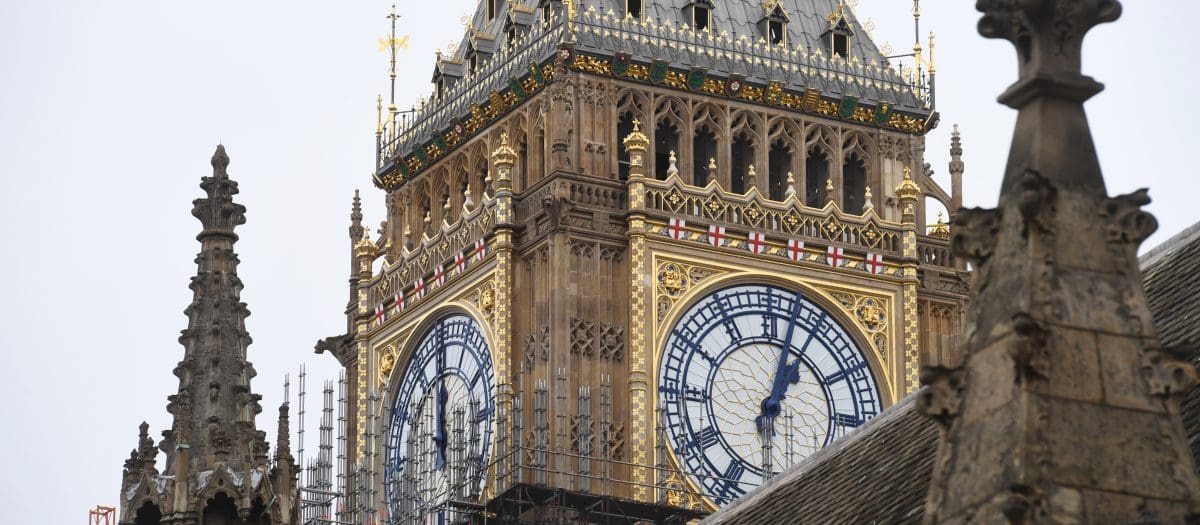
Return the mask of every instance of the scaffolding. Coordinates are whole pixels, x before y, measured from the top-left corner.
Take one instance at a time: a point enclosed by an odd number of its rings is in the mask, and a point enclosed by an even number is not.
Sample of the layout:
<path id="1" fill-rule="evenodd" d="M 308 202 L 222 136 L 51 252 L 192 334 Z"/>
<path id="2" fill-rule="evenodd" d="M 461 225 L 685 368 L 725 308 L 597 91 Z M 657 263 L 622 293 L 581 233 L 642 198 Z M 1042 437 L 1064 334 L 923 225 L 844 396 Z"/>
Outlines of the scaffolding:
<path id="1" fill-rule="evenodd" d="M 301 523 L 305 525 L 445 525 L 575 523 L 683 525 L 706 515 L 704 483 L 691 483 L 670 464 L 662 408 L 655 411 L 656 446 L 653 465 L 629 462 L 626 430 L 614 415 L 613 376 L 601 373 L 597 385 L 570 386 L 569 370 L 558 368 L 548 378 L 534 379 L 527 406 L 522 396 L 502 393 L 496 400 L 482 400 L 467 396 L 448 396 L 436 387 L 407 406 L 386 406 L 382 392 L 368 388 L 363 425 L 357 431 L 365 455 L 352 461 L 348 456 L 349 385 L 344 370 L 335 382 L 323 382 L 316 458 L 305 457 L 301 470 Z M 307 374 L 302 367 L 296 385 L 299 450 L 303 447 Z M 770 458 L 764 457 L 765 467 L 793 464 L 796 453 L 789 444 Z M 781 432 L 790 439 L 795 425 L 785 418 Z M 492 428 L 484 424 L 492 408 L 495 416 Z M 290 395 L 291 378 L 285 378 L 285 395 Z M 406 430 L 402 434 L 391 427 L 397 423 Z M 634 496 L 648 493 L 649 499 Z"/>

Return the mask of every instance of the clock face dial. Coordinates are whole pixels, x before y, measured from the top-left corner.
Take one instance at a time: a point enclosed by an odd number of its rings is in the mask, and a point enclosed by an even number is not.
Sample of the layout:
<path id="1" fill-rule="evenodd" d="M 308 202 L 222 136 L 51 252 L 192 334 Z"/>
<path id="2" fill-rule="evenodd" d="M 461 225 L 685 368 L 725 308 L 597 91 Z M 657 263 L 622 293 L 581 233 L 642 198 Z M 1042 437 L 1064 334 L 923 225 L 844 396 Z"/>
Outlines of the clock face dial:
<path id="1" fill-rule="evenodd" d="M 421 521 L 424 517 L 449 516 L 441 505 L 449 499 L 471 499 L 480 494 L 488 460 L 493 429 L 494 399 L 494 379 L 489 348 L 479 325 L 467 315 L 455 314 L 442 319 L 432 326 L 417 345 L 398 385 L 388 428 L 385 461 L 385 490 L 392 516 Z"/>
<path id="2" fill-rule="evenodd" d="M 767 285 L 738 285 L 717 291 L 699 300 L 682 316 L 670 333 L 660 362 L 658 380 L 662 417 L 668 443 L 693 482 L 720 506 L 760 485 L 769 475 L 798 462 L 879 412 L 880 400 L 877 383 L 864 356 L 847 332 L 830 314 L 795 291 Z"/>

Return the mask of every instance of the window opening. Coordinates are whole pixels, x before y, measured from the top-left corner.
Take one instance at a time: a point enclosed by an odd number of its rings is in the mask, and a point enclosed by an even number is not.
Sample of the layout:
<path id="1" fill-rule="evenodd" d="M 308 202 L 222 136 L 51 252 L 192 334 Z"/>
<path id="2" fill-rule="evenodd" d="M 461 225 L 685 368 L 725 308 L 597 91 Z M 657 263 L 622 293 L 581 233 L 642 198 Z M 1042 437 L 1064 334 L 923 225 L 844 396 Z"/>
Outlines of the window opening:
<path id="1" fill-rule="evenodd" d="M 711 159 L 715 159 L 718 156 L 717 151 L 717 142 L 715 133 L 705 128 L 697 129 L 693 138 L 693 156 L 692 169 L 693 175 L 692 179 L 695 186 L 705 186 L 708 181 L 708 167 Z"/>
<path id="2" fill-rule="evenodd" d="M 847 58 L 849 54 L 849 39 L 848 35 L 836 33 L 832 35 L 832 47 L 835 54 L 844 58 Z"/>
<path id="3" fill-rule="evenodd" d="M 769 31 L 768 38 L 769 43 L 773 45 L 778 45 L 784 42 L 784 31 L 785 27 L 783 22 L 771 20 L 768 24 Z"/>
<path id="4" fill-rule="evenodd" d="M 769 153 L 768 188 L 768 195 L 771 200 L 782 201 L 786 197 L 787 187 L 787 173 L 791 170 L 792 158 L 791 151 L 783 141 L 776 141 L 772 146 Z"/>
<path id="5" fill-rule="evenodd" d="M 628 17 L 637 18 L 641 18 L 642 14 L 642 0 L 627 0 L 627 6 L 626 13 Z"/>
<path id="6" fill-rule="evenodd" d="M 731 184 L 730 191 L 737 194 L 744 194 L 748 189 L 746 183 L 746 177 L 749 165 L 753 162 L 754 156 L 754 149 L 749 137 L 743 136 L 738 136 L 733 142 L 731 152 Z"/>
<path id="7" fill-rule="evenodd" d="M 815 148 L 808 152 L 806 163 L 805 202 L 806 206 L 817 208 L 822 207 L 827 197 L 825 191 L 825 183 L 829 176 L 829 163 L 823 151 Z"/>
<path id="8" fill-rule="evenodd" d="M 708 29 L 710 20 L 710 13 L 708 8 L 699 6 L 695 6 L 693 9 L 694 15 L 694 30 L 701 31 Z"/>
<path id="9" fill-rule="evenodd" d="M 669 158 L 671 150 L 678 152 L 678 132 L 672 124 L 666 121 L 658 123 L 655 132 L 655 177 L 660 180 L 666 180 L 670 163 Z"/>
<path id="10" fill-rule="evenodd" d="M 843 167 L 843 208 L 847 213 L 861 215 L 864 210 L 865 199 L 866 171 L 865 160 L 860 158 L 856 152 L 848 157 Z"/>

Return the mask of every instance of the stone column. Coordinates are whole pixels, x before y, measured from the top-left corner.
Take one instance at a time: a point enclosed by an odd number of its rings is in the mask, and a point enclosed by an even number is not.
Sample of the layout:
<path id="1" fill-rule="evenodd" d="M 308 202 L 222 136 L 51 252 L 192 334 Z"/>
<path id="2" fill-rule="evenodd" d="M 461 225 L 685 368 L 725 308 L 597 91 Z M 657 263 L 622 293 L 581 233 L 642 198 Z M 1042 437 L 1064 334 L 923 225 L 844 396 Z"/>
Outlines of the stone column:
<path id="1" fill-rule="evenodd" d="M 972 261 L 976 270 L 965 333 L 965 359 L 961 369 L 931 368 L 922 373 L 921 407 L 944 427 L 926 506 L 925 523 L 1192 523 L 1200 519 L 1200 485 L 1178 413 L 1178 398 L 1195 383 L 1196 368 L 1159 344 L 1136 262 L 1137 246 L 1157 228 L 1154 218 L 1139 208 L 1150 201 L 1145 191 L 1108 198 L 1083 106 L 1103 86 L 1081 73 L 1080 59 L 1083 36 L 1093 26 L 1118 19 L 1122 6 L 1115 0 L 979 0 L 981 34 L 1013 41 L 1020 56 L 1020 78 L 999 100 L 1020 111 L 997 209 L 960 210 L 954 216 L 953 250 Z"/>
<path id="2" fill-rule="evenodd" d="M 631 166 L 628 182 L 630 213 L 628 217 L 628 230 L 630 257 L 630 290 L 631 298 L 630 311 L 629 350 L 631 369 L 628 383 L 630 408 L 630 445 L 632 461 L 635 465 L 632 470 L 633 496 L 636 501 L 650 502 L 654 493 L 647 488 L 654 483 L 654 476 L 650 467 L 653 447 L 650 434 L 653 427 L 653 411 L 650 392 L 650 346 L 645 319 L 647 314 L 650 280 L 646 249 L 646 220 L 642 209 L 644 205 L 644 182 L 646 175 L 646 153 L 649 142 L 635 120 L 633 132 L 622 141 L 629 154 Z"/>

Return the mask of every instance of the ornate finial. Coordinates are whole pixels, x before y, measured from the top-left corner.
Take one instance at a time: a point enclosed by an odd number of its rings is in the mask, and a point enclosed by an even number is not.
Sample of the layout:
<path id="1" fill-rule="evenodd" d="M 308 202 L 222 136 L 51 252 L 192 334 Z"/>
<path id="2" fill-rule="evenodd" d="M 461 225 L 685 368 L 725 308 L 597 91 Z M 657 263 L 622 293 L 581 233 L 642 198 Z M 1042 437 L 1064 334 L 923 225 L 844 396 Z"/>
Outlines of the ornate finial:
<path id="1" fill-rule="evenodd" d="M 930 74 L 936 73 L 935 54 L 935 37 L 934 32 L 931 31 L 929 35 L 929 63 L 928 70 Z"/>
<path id="2" fill-rule="evenodd" d="M 796 194 L 796 190 L 795 186 L 796 182 L 793 173 L 789 171 L 786 177 L 786 188 L 784 193 L 786 197 L 794 196 Z"/>
<path id="3" fill-rule="evenodd" d="M 499 189 L 505 189 L 507 185 L 511 182 L 511 173 L 519 157 L 515 150 L 509 146 L 509 142 L 508 133 L 505 131 L 500 133 L 500 145 L 492 152 L 492 160 L 500 181 Z"/>
<path id="4" fill-rule="evenodd" d="M 715 158 L 710 157 L 707 168 L 706 184 L 712 183 L 716 181 L 718 175 L 717 170 L 717 166 Z"/>
<path id="5" fill-rule="evenodd" d="M 377 94 L 377 128 L 376 132 L 377 136 L 381 136 L 383 133 L 382 106 L 382 96 Z"/>
<path id="6" fill-rule="evenodd" d="M 1017 109 L 1038 96 L 1048 96 L 1082 102 L 1100 92 L 1104 87 L 1091 78 L 1082 74 L 1081 65 L 1082 43 L 1087 32 L 1098 24 L 1115 21 L 1122 12 L 1121 3 L 1117 0 L 1026 0 L 1019 2 L 1008 0 L 978 0 L 976 8 L 984 14 L 978 25 L 980 35 L 991 38 L 1002 38 L 1013 42 L 1020 56 L 1019 80 L 999 99 L 1006 104 Z"/>
<path id="7" fill-rule="evenodd" d="M 474 205 L 471 195 L 470 188 L 466 187 L 463 192 L 463 208 L 464 212 L 470 210 Z"/>
<path id="8" fill-rule="evenodd" d="M 639 173 L 643 172 L 644 164 L 644 156 L 649 145 L 649 141 L 645 134 L 640 130 L 640 121 L 636 118 L 632 121 L 633 127 L 633 131 L 623 139 L 623 144 L 630 158 L 631 168 L 638 168 Z"/>
<path id="9" fill-rule="evenodd" d="M 757 186 L 757 174 L 755 166 L 752 164 L 748 166 L 746 179 L 745 184 L 745 188 L 748 192 L 748 190 Z"/>
<path id="10" fill-rule="evenodd" d="M 869 185 L 865 186 L 864 197 L 864 210 L 870 209 L 874 208 L 872 191 Z"/>
<path id="11" fill-rule="evenodd" d="M 233 232 L 235 227 L 245 223 L 245 207 L 233 202 L 233 196 L 239 193 L 237 182 L 230 180 L 227 171 L 230 160 L 223 145 L 218 145 L 211 159 L 214 175 L 202 178 L 200 186 L 208 196 L 194 200 L 192 214 L 202 222 L 203 230 L 197 240 L 202 240 L 211 236 L 223 236 L 237 240 Z"/>
<path id="12" fill-rule="evenodd" d="M 905 167 L 904 172 L 904 177 L 901 183 L 895 189 L 896 196 L 900 199 L 910 199 L 915 200 L 919 198 L 922 193 L 921 189 L 912 178 L 912 171 L 910 167 Z"/>
<path id="13" fill-rule="evenodd" d="M 354 248 L 354 253 L 356 257 L 374 257 L 377 252 L 376 244 L 370 239 L 370 233 L 368 228 L 363 228 L 361 237 L 355 245 Z"/>
<path id="14" fill-rule="evenodd" d="M 939 211 L 937 214 L 937 221 L 932 225 L 928 226 L 928 234 L 931 236 L 949 240 L 951 236 L 949 225 L 945 220 L 943 212 Z"/>
<path id="15" fill-rule="evenodd" d="M 667 172 L 668 176 L 674 175 L 678 175 L 679 171 L 676 164 L 677 160 L 675 151 L 671 150 L 668 157 L 669 165 Z"/>
<path id="16" fill-rule="evenodd" d="M 829 195 L 832 200 L 833 193 L 835 190 L 834 181 L 833 183 L 832 177 L 827 177 L 826 181 L 825 190 Z"/>
<path id="17" fill-rule="evenodd" d="M 230 160 L 222 143 L 218 145 L 210 161 L 213 168 L 213 177 L 220 178 L 228 178 L 227 170 Z"/>

